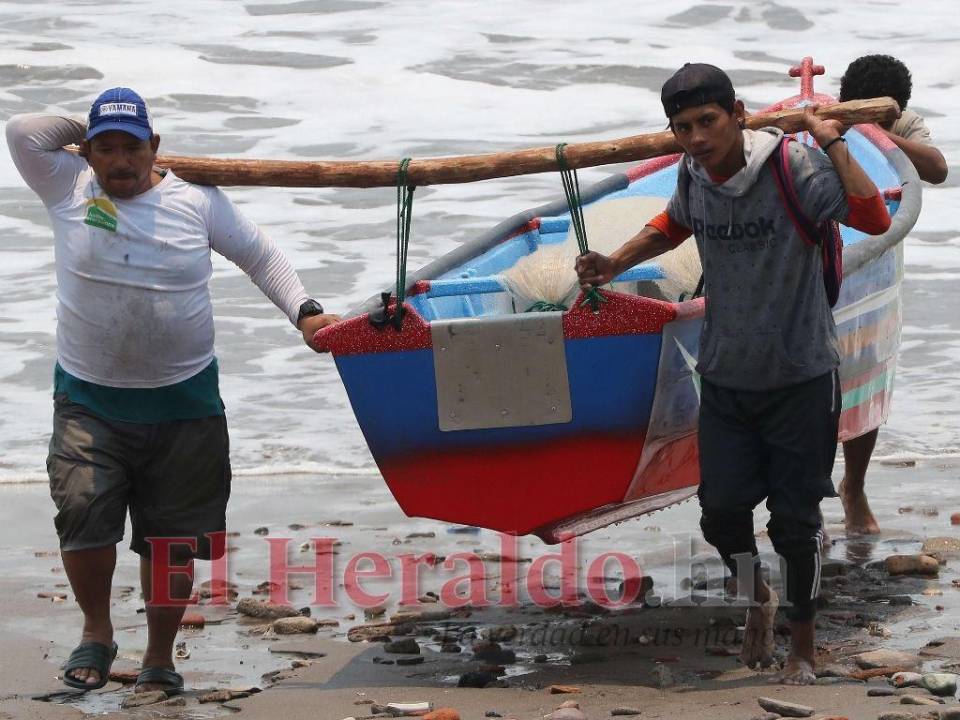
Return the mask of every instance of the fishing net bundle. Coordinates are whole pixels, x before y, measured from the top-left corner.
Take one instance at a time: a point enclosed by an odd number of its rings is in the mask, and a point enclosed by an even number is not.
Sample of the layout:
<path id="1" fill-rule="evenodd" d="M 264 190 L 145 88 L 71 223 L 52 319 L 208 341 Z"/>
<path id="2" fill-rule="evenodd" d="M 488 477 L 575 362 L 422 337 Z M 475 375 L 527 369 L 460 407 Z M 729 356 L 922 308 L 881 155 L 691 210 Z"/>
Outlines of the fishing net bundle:
<path id="1" fill-rule="evenodd" d="M 522 258 L 501 274 L 502 283 L 513 298 L 518 311 L 568 309 L 580 290 L 574 267 L 579 250 L 572 226 L 562 243 L 541 245 L 537 250 Z M 584 208 L 584 217 L 591 250 L 607 256 L 636 234 L 646 222 L 665 208 L 664 198 L 633 197 L 613 200 Z M 640 294 L 657 299 L 676 302 L 682 294 L 689 296 L 695 290 L 701 275 L 700 262 L 694 239 L 690 238 L 675 249 L 658 257 L 655 262 L 661 267 L 665 278 L 658 280 L 613 284 L 613 289 Z"/>

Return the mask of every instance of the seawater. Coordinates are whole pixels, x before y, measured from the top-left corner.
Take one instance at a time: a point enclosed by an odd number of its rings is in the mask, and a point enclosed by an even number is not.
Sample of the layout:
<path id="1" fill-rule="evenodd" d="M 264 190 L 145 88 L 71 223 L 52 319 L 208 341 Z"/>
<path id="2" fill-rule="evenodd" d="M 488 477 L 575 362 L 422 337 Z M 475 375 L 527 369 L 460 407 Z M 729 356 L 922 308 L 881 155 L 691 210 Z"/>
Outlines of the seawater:
<path id="1" fill-rule="evenodd" d="M 960 23 L 952 3 L 936 1 L 835 3 L 815 0 L 795 6 L 755 1 L 646 3 L 436 0 L 416 3 L 372 0 L 77 2 L 0 2 L 0 122 L 19 112 L 83 113 L 101 89 L 117 85 L 133 86 L 149 99 L 164 153 L 252 158 L 380 159 L 483 152 L 617 137 L 664 128 L 658 87 L 684 61 L 710 61 L 730 71 L 740 95 L 753 110 L 797 92 L 798 83 L 786 71 L 807 54 L 828 68 L 815 87 L 835 94 L 846 63 L 865 52 L 890 52 L 907 62 L 914 74 L 913 106 L 925 117 L 953 169 L 946 185 L 925 188 L 923 214 L 906 244 L 903 347 L 891 420 L 880 434 L 879 456 L 938 457 L 957 454 L 960 269 L 960 173 L 954 160 L 959 152 Z M 378 477 L 330 357 L 312 354 L 284 318 L 234 266 L 218 256 L 212 283 L 223 394 L 232 431 L 233 462 L 238 474 L 278 478 L 296 472 L 351 474 L 366 484 Z M 42 205 L 21 181 L 3 148 L 0 152 L 0 483 L 42 482 L 50 424 L 56 293 L 51 236 Z M 230 196 L 279 243 L 298 269 L 309 291 L 333 312 L 343 312 L 391 284 L 394 270 L 394 190 L 286 189 L 227 189 Z M 417 190 L 409 265 L 415 268 L 441 255 L 511 214 L 561 196 L 558 177 L 540 175 Z M 580 182 L 598 181 L 613 169 L 584 170 Z"/>

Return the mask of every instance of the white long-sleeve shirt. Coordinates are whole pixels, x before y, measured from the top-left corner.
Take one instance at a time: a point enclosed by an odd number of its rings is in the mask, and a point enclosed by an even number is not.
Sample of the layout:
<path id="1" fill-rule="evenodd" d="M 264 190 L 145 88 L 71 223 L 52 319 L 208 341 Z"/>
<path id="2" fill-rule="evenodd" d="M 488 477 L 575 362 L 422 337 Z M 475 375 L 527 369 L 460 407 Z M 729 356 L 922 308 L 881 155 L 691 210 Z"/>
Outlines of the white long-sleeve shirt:
<path id="1" fill-rule="evenodd" d="M 47 208 L 54 232 L 57 283 L 57 351 L 59 364 L 71 375 L 95 384 L 121 388 L 151 388 L 168 386 L 190 378 L 209 365 L 214 355 L 214 322 L 208 285 L 212 272 L 211 249 L 238 265 L 295 325 L 299 306 L 309 297 L 292 266 L 278 247 L 217 188 L 189 184 L 168 171 L 158 185 L 130 199 L 113 199 L 104 192 L 85 159 L 62 149 L 84 138 L 86 123 L 66 116 L 20 115 L 11 118 L 6 127 L 8 145 L 16 167 Z"/>

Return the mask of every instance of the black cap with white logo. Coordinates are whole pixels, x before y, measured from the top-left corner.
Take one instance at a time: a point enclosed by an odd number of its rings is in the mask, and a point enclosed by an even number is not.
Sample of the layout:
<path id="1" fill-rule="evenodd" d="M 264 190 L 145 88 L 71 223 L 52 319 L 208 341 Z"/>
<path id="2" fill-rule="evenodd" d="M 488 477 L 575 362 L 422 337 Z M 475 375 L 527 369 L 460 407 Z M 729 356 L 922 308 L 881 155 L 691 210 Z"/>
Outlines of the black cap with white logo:
<path id="1" fill-rule="evenodd" d="M 661 99 L 665 113 L 668 118 L 688 108 L 715 102 L 721 103 L 725 102 L 732 103 L 735 98 L 734 88 L 728 75 L 721 69 L 713 65 L 701 63 L 687 63 L 665 82 L 661 91 Z"/>

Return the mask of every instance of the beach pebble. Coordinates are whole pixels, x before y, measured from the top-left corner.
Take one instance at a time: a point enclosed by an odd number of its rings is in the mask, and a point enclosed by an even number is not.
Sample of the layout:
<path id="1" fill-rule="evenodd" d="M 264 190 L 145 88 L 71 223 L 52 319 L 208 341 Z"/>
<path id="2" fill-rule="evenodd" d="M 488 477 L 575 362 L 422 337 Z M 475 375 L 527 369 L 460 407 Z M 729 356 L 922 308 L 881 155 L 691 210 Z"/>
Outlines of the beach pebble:
<path id="1" fill-rule="evenodd" d="M 275 604 L 251 598 L 243 598 L 238 603 L 236 609 L 239 614 L 254 618 L 269 619 L 273 619 L 298 616 L 299 612 L 294 608 L 288 605 L 283 605 Z"/>
<path id="2" fill-rule="evenodd" d="M 278 619 L 272 624 L 272 628 L 275 633 L 283 635 L 289 634 L 316 633 L 319 626 L 318 621 L 307 617 L 298 616 L 294 617 L 287 617 Z"/>
<path id="3" fill-rule="evenodd" d="M 886 558 L 883 564 L 889 575 L 912 575 L 935 576 L 939 574 L 939 562 L 931 556 L 922 554 L 914 555 L 893 555 Z"/>
<path id="4" fill-rule="evenodd" d="M 422 656 L 414 656 L 410 657 L 404 657 L 396 659 L 396 664 L 399 666 L 406 666 L 419 664 L 424 662 L 425 658 Z"/>
<path id="5" fill-rule="evenodd" d="M 54 601 L 65 601 L 68 597 L 66 593 L 58 592 L 52 592 L 42 591 L 37 594 L 38 599 L 48 599 Z"/>
<path id="6" fill-rule="evenodd" d="M 486 639 L 493 642 L 500 641 L 509 641 L 515 638 L 518 633 L 518 629 L 512 625 L 490 627 L 485 634 Z"/>
<path id="7" fill-rule="evenodd" d="M 960 538 L 946 536 L 930 537 L 924 541 L 921 550 L 922 553 L 935 557 L 940 560 L 953 559 L 960 557 Z"/>
<path id="8" fill-rule="evenodd" d="M 419 645 L 414 638 L 404 638 L 399 640 L 386 643 L 383 648 L 385 652 L 397 654 L 419 654 L 421 650 Z"/>
<path id="9" fill-rule="evenodd" d="M 588 720 L 587 716 L 578 708 L 562 708 L 544 716 L 544 720 Z"/>
<path id="10" fill-rule="evenodd" d="M 503 716 L 499 713 L 498 712 L 493 710 L 489 710 L 488 712 L 487 710 L 484 716 L 490 718 L 502 718 Z"/>
<path id="11" fill-rule="evenodd" d="M 811 707 L 766 697 L 759 697 L 757 701 L 761 708 L 769 712 L 773 712 L 785 717 L 793 717 L 802 718 L 812 716 L 814 711 Z"/>
<path id="12" fill-rule="evenodd" d="M 952 526 L 953 525 L 960 525 L 960 512 L 956 513 L 953 513 L 950 518 Z"/>
<path id="13" fill-rule="evenodd" d="M 203 628 L 205 625 L 205 620 L 204 616 L 198 613 L 188 613 L 183 614 L 179 627 L 184 628 Z"/>
<path id="14" fill-rule="evenodd" d="M 900 704 L 909 705 L 924 705 L 922 706 L 943 704 L 943 700 L 939 698 L 913 695 L 905 695 L 900 697 Z"/>
<path id="15" fill-rule="evenodd" d="M 422 716 L 422 720 L 461 720 L 461 716 L 457 710 L 450 708 L 439 708 Z"/>
<path id="16" fill-rule="evenodd" d="M 890 681 L 895 687 L 900 688 L 920 686 L 923 679 L 923 675 L 915 672 L 898 672 L 891 676 Z"/>
<path id="17" fill-rule="evenodd" d="M 440 648 L 440 652 L 445 653 L 462 653 L 462 648 L 458 644 L 454 643 L 443 643 Z"/>
<path id="18" fill-rule="evenodd" d="M 128 684 L 134 684 L 138 678 L 139 670 L 111 670 L 108 677 L 110 681 L 117 682 L 127 685 Z"/>
<path id="19" fill-rule="evenodd" d="M 250 693 L 243 691 L 238 691 L 227 689 L 221 689 L 200 694 L 197 698 L 198 702 L 202 704 L 216 702 L 227 702 L 234 699 L 238 699 L 248 697 Z"/>
<path id="20" fill-rule="evenodd" d="M 458 681 L 458 687 L 463 688 L 485 688 L 497 681 L 497 676 L 491 672 L 471 671 L 462 674 Z"/>
<path id="21" fill-rule="evenodd" d="M 472 646 L 472 650 L 475 657 L 480 660 L 498 665 L 511 664 L 516 663 L 516 653 L 512 650 L 504 649 L 496 642 L 481 641 L 476 643 Z"/>
<path id="22" fill-rule="evenodd" d="M 269 534 L 269 528 L 264 526 L 257 528 L 253 531 L 255 535 L 262 536 Z"/>
<path id="23" fill-rule="evenodd" d="M 875 687 L 867 689 L 867 697 L 887 697 L 896 695 L 897 693 L 896 689 L 888 687 Z"/>
<path id="24" fill-rule="evenodd" d="M 388 640 L 390 635 L 406 634 L 404 627 L 396 625 L 393 623 L 376 623 L 356 626 L 349 629 L 347 635 L 348 640 L 352 642 L 369 641 L 375 641 L 386 636 Z"/>
<path id="25" fill-rule="evenodd" d="M 549 659 L 548 655 L 544 654 L 538 654 L 533 657 L 533 662 L 536 664 L 540 664 L 547 663 Z"/>
<path id="26" fill-rule="evenodd" d="M 921 685 L 935 695 L 940 696 L 951 696 L 955 694 L 957 689 L 957 675 L 950 673 L 927 673 L 922 676 Z"/>
<path id="27" fill-rule="evenodd" d="M 551 694 L 567 694 L 580 693 L 581 689 L 575 686 L 561 685 L 551 685 L 548 689 Z"/>
<path id="28" fill-rule="evenodd" d="M 920 666 L 920 660 L 917 656 L 904 652 L 881 649 L 861 653 L 852 657 L 854 661 L 860 668 L 867 669 L 895 667 L 910 668 Z"/>
<path id="29" fill-rule="evenodd" d="M 201 583 L 198 589 L 199 598 L 218 601 L 222 602 L 235 600 L 238 596 L 238 592 L 236 584 L 222 579 L 211 579 Z"/>
<path id="30" fill-rule="evenodd" d="M 120 706 L 125 709 L 140 707 L 155 704 L 167 700 L 168 698 L 167 694 L 161 690 L 148 692 L 134 693 L 126 697 Z"/>
<path id="31" fill-rule="evenodd" d="M 883 713 L 878 716 L 878 720 L 917 720 L 917 716 L 911 713 L 901 712 L 893 711 L 895 712 L 889 712 Z"/>
<path id="32" fill-rule="evenodd" d="M 641 710 L 635 708 L 627 707 L 618 707 L 611 710 L 611 716 L 636 716 L 641 714 Z"/>

